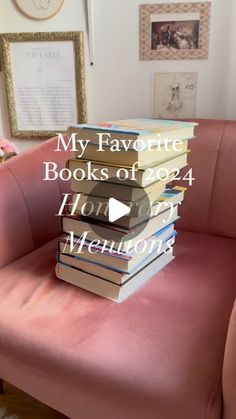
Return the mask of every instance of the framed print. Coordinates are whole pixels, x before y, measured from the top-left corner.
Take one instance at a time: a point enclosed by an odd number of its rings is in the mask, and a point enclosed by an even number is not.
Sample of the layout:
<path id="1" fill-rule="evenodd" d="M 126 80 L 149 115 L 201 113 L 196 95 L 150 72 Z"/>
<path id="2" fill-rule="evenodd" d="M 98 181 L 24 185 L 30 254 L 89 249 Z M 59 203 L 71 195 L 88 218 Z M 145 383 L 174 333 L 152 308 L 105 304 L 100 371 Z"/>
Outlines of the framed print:
<path id="1" fill-rule="evenodd" d="M 154 108 L 154 117 L 162 119 L 191 118 L 195 117 L 195 110 L 197 89 L 198 73 L 156 73 L 155 76 Z"/>
<path id="2" fill-rule="evenodd" d="M 32 138 L 46 138 L 54 135 L 58 132 L 65 132 L 70 124 L 86 122 L 85 84 L 83 42 L 83 32 L 51 32 L 49 33 L 24 33 L 4 34 L 0 36 L 1 43 L 3 68 L 5 76 L 6 89 L 11 133 L 13 137 Z"/>
<path id="3" fill-rule="evenodd" d="M 208 59 L 211 8 L 211 2 L 197 2 L 195 3 L 150 4 L 140 5 L 140 60 L 146 60 L 173 59 Z"/>
<path id="4" fill-rule="evenodd" d="M 56 15 L 59 11 L 63 5 L 64 1 L 65 0 L 15 0 L 16 4 L 20 11 L 30 18 L 40 20 L 48 19 Z"/>

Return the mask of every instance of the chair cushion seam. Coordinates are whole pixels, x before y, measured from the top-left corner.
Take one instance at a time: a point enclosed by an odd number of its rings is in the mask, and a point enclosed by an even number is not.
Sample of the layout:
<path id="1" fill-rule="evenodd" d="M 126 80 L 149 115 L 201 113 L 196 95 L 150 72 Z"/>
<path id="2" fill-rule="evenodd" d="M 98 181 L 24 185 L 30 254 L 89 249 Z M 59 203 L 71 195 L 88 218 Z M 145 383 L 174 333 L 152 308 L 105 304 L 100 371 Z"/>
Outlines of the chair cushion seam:
<path id="1" fill-rule="evenodd" d="M 222 383 L 222 371 L 220 371 L 217 376 L 216 381 L 214 381 L 213 385 L 208 398 L 205 414 L 205 419 L 210 419 L 209 413 L 211 412 L 209 411 L 211 403 L 213 402 L 215 397 L 217 394 L 219 388 L 221 387 Z"/>
<path id="2" fill-rule="evenodd" d="M 220 141 L 219 147 L 218 148 L 216 161 L 215 166 L 213 179 L 212 183 L 212 187 L 210 197 L 210 201 L 208 214 L 207 221 L 207 234 L 210 234 L 209 229 L 209 225 L 211 216 L 213 197 L 215 188 L 216 180 L 216 176 L 219 158 L 220 156 L 220 152 L 225 134 L 226 130 L 227 129 L 229 125 L 229 121 L 227 121 L 224 128 Z"/>
<path id="3" fill-rule="evenodd" d="M 52 158 L 53 157 L 42 148 L 44 147 L 39 147 L 41 148 L 41 152 L 44 154 L 47 159 L 51 159 L 48 161 L 53 161 Z M 59 176 L 56 181 L 57 182 L 53 181 L 51 182 L 55 182 L 57 185 L 57 187 L 59 195 L 59 200 L 61 200 L 61 193 L 59 181 L 58 178 L 59 180 Z M 44 161 L 45 163 L 45 160 Z"/>
<path id="4" fill-rule="evenodd" d="M 24 193 L 19 181 L 18 180 L 17 176 L 14 173 L 8 166 L 5 166 L 12 176 L 13 176 L 20 191 L 24 202 L 26 211 L 28 218 L 29 223 L 31 232 L 32 240 L 34 248 L 34 251 L 36 248 L 35 240 L 33 232 L 32 224 L 28 207 Z"/>

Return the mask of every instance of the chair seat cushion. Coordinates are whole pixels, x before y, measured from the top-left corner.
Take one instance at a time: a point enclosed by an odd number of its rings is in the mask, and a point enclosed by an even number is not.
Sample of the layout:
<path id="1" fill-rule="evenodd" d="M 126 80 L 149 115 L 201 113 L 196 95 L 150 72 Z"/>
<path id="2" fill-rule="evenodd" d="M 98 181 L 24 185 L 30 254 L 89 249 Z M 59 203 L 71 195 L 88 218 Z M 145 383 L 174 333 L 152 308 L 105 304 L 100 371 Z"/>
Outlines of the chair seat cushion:
<path id="1" fill-rule="evenodd" d="M 124 303 L 118 304 L 89 293 L 56 279 L 54 272 L 56 248 L 56 241 L 51 242 L 2 269 L 0 273 L 0 376 L 73 419 L 190 419 L 220 418 L 221 402 L 220 388 L 223 357 L 228 324 L 236 293 L 236 240 L 181 231 L 177 236 L 176 259 Z"/>

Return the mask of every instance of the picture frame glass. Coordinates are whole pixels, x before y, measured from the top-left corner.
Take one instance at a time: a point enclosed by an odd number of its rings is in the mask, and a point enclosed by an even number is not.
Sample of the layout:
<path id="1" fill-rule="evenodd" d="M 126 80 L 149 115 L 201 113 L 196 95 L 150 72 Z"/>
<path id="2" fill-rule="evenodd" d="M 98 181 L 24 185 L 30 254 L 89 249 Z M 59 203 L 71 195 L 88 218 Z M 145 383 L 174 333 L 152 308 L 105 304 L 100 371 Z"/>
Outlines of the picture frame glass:
<path id="1" fill-rule="evenodd" d="M 12 137 L 33 138 L 46 138 L 54 135 L 58 132 L 65 132 L 69 125 L 86 122 L 86 105 L 83 32 L 50 32 L 48 33 L 37 33 L 3 34 L 0 38 L 2 48 L 3 68 L 5 79 L 11 133 Z"/>
<path id="2" fill-rule="evenodd" d="M 15 99 L 15 110 L 17 117 L 19 131 L 53 131 L 57 130 L 61 131 L 65 131 L 67 127 L 78 119 L 77 114 L 74 50 L 73 41 L 65 42 L 50 41 L 48 42 L 27 42 L 11 43 L 11 51 L 12 73 L 14 83 Z"/>
<path id="3" fill-rule="evenodd" d="M 151 15 L 151 25 L 152 35 L 151 50 L 186 50 L 199 49 L 199 40 L 200 18 L 200 13 L 186 13 L 181 16 L 180 14 L 176 13 L 171 13 L 169 14 L 160 14 L 162 15 L 154 14 Z"/>

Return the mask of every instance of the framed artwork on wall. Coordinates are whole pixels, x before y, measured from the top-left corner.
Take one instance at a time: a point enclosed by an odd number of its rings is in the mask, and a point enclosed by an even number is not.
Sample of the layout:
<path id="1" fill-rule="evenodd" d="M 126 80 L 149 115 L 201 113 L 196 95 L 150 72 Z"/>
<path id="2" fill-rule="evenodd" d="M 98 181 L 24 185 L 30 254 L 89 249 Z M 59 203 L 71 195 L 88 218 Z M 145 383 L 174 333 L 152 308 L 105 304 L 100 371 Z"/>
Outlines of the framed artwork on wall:
<path id="1" fill-rule="evenodd" d="M 15 0 L 15 2 L 19 10 L 28 17 L 33 19 L 40 20 L 48 19 L 54 16 L 59 12 L 63 5 L 64 1 L 65 0 Z"/>
<path id="2" fill-rule="evenodd" d="M 4 34 L 0 36 L 3 69 L 5 77 L 6 91 L 11 133 L 13 137 L 32 138 L 46 138 L 54 135 L 58 132 L 65 132 L 70 124 L 86 122 L 85 74 L 84 67 L 83 32 L 51 32 L 49 33 L 20 33 Z"/>
<path id="3" fill-rule="evenodd" d="M 154 117 L 162 119 L 191 118 L 195 117 L 195 110 L 197 89 L 198 73 L 184 73 L 156 73 L 155 76 L 154 108 Z"/>
<path id="4" fill-rule="evenodd" d="M 140 6 L 140 60 L 146 60 L 173 59 L 208 59 L 210 28 L 211 2 L 197 2 L 195 3 L 182 3 L 160 4 L 146 4 Z"/>

